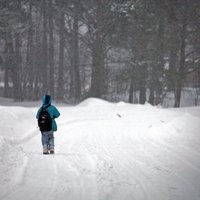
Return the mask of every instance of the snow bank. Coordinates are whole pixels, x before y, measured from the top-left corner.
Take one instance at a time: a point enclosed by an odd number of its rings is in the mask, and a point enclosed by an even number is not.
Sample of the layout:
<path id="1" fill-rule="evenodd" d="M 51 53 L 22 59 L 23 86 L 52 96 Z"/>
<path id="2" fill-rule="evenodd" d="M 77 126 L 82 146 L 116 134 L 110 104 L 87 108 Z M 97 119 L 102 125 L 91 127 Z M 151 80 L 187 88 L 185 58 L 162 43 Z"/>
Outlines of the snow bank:
<path id="1" fill-rule="evenodd" d="M 21 146 L 18 145 L 18 143 L 17 139 L 13 137 L 8 137 L 10 138 L 0 136 L 0 177 L 1 175 L 0 184 L 1 199 L 3 199 L 5 193 L 6 195 L 6 191 L 5 188 L 8 190 L 13 190 L 17 185 L 21 183 L 24 170 L 22 167 L 24 165 L 25 161 L 27 158 Z"/>
<path id="2" fill-rule="evenodd" d="M 2 160 L 3 160 L 2 158 L 6 155 L 7 157 L 7 152 L 9 152 L 16 143 L 15 138 L 9 138 L 1 136 L 0 137 L 0 150 L 1 154 L 0 161 L 2 164 Z"/>
<path id="3" fill-rule="evenodd" d="M 83 107 L 88 106 L 88 107 L 97 106 L 107 106 L 111 105 L 111 103 L 105 100 L 100 99 L 96 98 L 89 98 L 85 100 L 78 104 L 77 106 Z"/>
<path id="4" fill-rule="evenodd" d="M 37 128 L 37 122 L 35 118 L 36 113 L 36 109 L 34 108 L 32 109 L 20 107 L 13 107 L 0 106 L 1 117 L 0 118 L 0 125 L 1 135 L 9 137 L 13 137 L 13 136 L 20 139 L 21 138 L 27 136 L 27 132 L 29 132 L 29 131 Z"/>

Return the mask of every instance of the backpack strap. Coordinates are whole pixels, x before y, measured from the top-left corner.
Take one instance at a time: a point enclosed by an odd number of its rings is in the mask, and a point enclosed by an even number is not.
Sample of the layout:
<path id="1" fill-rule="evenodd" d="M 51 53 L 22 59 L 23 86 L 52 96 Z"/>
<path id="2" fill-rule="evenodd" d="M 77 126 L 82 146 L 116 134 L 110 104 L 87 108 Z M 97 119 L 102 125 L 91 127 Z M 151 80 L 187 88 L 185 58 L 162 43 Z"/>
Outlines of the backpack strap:
<path id="1" fill-rule="evenodd" d="M 47 106 L 42 106 L 41 108 L 46 110 L 46 109 L 52 105 L 48 104 Z"/>
<path id="2" fill-rule="evenodd" d="M 50 104 L 46 106 L 41 106 L 41 111 L 40 111 L 41 112 L 42 110 L 45 110 L 49 113 L 47 110 L 48 107 L 52 106 Z M 50 115 L 50 114 L 49 114 Z"/>

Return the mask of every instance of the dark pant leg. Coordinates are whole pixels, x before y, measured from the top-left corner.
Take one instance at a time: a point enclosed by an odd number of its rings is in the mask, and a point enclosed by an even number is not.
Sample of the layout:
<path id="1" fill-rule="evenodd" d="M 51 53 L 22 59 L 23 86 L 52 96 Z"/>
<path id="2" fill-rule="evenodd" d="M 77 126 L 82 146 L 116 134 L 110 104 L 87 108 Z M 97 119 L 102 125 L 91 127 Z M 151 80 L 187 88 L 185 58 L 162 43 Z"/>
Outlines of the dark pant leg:
<path id="1" fill-rule="evenodd" d="M 42 140 L 43 151 L 44 153 L 48 152 L 49 139 L 48 132 L 42 132 L 42 136 L 41 140 Z"/>
<path id="2" fill-rule="evenodd" d="M 49 131 L 48 133 L 49 141 L 49 149 L 50 151 L 54 151 L 54 132 L 53 131 Z"/>

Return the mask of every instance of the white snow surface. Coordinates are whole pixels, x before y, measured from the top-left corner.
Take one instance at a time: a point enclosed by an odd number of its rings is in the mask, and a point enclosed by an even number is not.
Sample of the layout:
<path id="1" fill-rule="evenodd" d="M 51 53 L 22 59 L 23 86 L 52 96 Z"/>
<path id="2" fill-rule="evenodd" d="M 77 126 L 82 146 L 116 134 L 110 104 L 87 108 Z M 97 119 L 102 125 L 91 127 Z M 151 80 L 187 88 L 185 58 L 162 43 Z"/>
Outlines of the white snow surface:
<path id="1" fill-rule="evenodd" d="M 175 109 L 166 109 L 154 107 L 148 104 L 142 105 L 133 105 L 125 103 L 112 103 L 93 98 L 88 99 L 76 106 L 57 105 L 61 115 L 57 120 L 58 130 L 55 134 L 55 155 L 42 155 L 41 137 L 35 117 L 39 102 L 23 106 L 23 104 L 10 106 L 4 104 L 0 106 L 0 200 L 7 200 L 75 200 L 196 200 L 200 200 L 200 107 L 195 107 Z"/>

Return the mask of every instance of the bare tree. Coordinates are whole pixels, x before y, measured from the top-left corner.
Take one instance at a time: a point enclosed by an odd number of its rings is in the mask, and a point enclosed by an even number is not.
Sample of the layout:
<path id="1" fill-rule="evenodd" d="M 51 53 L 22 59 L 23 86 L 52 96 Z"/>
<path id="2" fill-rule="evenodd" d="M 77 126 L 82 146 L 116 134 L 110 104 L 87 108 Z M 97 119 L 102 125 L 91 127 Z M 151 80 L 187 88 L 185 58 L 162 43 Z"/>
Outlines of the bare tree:
<path id="1" fill-rule="evenodd" d="M 64 37 L 65 21 L 65 15 L 64 11 L 62 7 L 62 5 L 60 2 L 59 13 L 60 17 L 59 22 L 60 20 L 59 29 L 59 55 L 58 72 L 58 76 L 57 93 L 57 99 L 62 100 L 63 100 L 64 94 L 64 53 L 65 41 Z"/>
<path id="2" fill-rule="evenodd" d="M 49 71 L 48 88 L 49 92 L 54 99 L 55 96 L 55 83 L 54 72 L 55 74 L 54 65 L 54 41 L 53 32 L 54 28 L 53 19 L 54 14 L 53 9 L 52 0 L 49 0 L 48 3 L 48 8 L 49 6 L 48 12 L 49 28 L 49 58 L 48 56 L 49 64 Z"/>
<path id="3" fill-rule="evenodd" d="M 48 93 L 48 89 L 47 84 L 48 84 L 47 79 L 48 75 L 47 58 L 48 58 L 47 55 L 48 57 L 47 51 L 48 47 L 47 46 L 47 4 L 46 0 L 43 0 L 42 2 L 42 6 L 43 22 L 43 31 L 42 48 L 42 66 L 43 64 L 42 69 L 42 90 L 43 94 Z"/>

